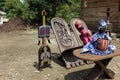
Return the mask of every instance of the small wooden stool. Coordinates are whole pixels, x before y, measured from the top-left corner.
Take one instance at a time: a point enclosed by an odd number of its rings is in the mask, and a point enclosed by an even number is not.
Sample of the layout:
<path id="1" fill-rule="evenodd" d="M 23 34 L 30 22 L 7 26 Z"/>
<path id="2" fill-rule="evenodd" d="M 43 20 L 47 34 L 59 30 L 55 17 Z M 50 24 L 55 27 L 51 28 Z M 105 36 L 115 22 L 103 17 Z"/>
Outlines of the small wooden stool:
<path id="1" fill-rule="evenodd" d="M 120 56 L 120 53 L 119 52 L 115 52 L 107 55 L 102 56 L 100 55 L 93 55 L 88 53 L 82 54 L 80 54 L 81 50 L 82 49 L 77 49 L 73 51 L 73 55 L 80 59 L 90 61 L 94 61 L 95 63 L 95 65 L 88 75 L 87 74 L 86 80 L 98 80 L 102 74 L 104 72 L 107 78 L 113 79 L 114 77 L 114 75 L 115 73 L 109 69 L 106 68 L 108 64 L 109 64 L 113 57 L 118 56 Z"/>

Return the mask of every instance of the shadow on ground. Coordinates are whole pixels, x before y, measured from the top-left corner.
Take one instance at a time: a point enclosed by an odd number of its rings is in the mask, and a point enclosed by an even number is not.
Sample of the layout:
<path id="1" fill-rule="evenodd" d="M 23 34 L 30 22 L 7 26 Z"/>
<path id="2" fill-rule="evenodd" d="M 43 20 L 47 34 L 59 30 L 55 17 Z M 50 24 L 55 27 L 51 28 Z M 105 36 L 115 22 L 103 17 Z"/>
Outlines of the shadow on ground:
<path id="1" fill-rule="evenodd" d="M 88 68 L 90 69 L 86 69 L 74 72 L 69 73 L 66 75 L 65 75 L 64 79 L 67 80 L 85 80 L 85 79 L 88 74 L 92 69 L 93 68 Z M 102 75 L 99 80 L 106 80 L 104 75 Z M 110 78 L 109 80 L 111 80 Z M 93 75 L 94 75 L 94 74 L 93 73 Z M 107 78 L 107 80 L 108 80 L 108 79 Z"/>
<path id="2" fill-rule="evenodd" d="M 55 62 L 57 64 L 62 67 L 65 67 L 65 64 L 60 54 L 56 53 L 51 53 L 51 60 Z M 39 70 L 38 63 L 39 62 L 34 62 L 33 65 L 37 70 Z M 52 67 L 53 66 L 49 67 L 52 68 Z M 45 66 L 44 68 L 46 68 Z M 43 69 L 42 67 L 41 69 Z"/>
<path id="3" fill-rule="evenodd" d="M 90 72 L 91 68 L 87 69 L 74 72 L 69 73 L 65 76 L 65 80 L 86 80 L 84 78 L 86 77 L 89 72 Z"/>
<path id="4" fill-rule="evenodd" d="M 65 64 L 63 60 L 61 55 L 57 53 L 52 53 L 51 56 L 51 60 L 55 62 L 57 64 L 62 67 L 65 67 Z"/>

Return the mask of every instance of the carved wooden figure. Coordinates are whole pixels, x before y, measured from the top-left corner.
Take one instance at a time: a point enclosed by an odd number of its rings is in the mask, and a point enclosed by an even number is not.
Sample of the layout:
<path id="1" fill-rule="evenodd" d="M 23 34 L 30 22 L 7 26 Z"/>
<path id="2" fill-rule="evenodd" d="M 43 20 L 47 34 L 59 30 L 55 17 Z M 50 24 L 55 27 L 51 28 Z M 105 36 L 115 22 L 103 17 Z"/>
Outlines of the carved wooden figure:
<path id="1" fill-rule="evenodd" d="M 48 45 L 44 46 L 41 46 L 39 49 L 38 55 L 39 67 L 47 67 L 51 66 L 51 51 Z"/>
<path id="2" fill-rule="evenodd" d="M 46 13 L 47 14 L 45 10 L 42 11 L 43 21 L 43 25 L 39 27 L 38 32 L 38 45 L 41 43 L 41 45 L 38 52 L 38 69 L 42 67 L 42 68 L 50 66 L 49 67 L 51 66 L 51 52 L 50 48 L 46 43 L 46 39 L 47 39 L 49 43 L 50 41 L 49 39 L 50 35 L 50 26 L 46 26 L 45 17 Z M 40 41 L 40 39 L 42 39 L 42 44 Z"/>

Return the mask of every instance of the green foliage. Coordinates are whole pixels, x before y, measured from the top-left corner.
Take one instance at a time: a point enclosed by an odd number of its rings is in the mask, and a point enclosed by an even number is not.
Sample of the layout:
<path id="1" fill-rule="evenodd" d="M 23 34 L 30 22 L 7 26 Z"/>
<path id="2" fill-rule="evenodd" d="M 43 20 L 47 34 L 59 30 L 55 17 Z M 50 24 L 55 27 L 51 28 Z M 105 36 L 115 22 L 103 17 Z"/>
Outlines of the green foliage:
<path id="1" fill-rule="evenodd" d="M 60 8 L 57 12 L 56 16 L 59 16 L 64 18 L 64 20 L 65 18 L 67 22 L 68 20 L 68 22 L 73 18 L 79 17 L 80 15 L 80 0 L 76 1 L 77 0 L 68 0 L 68 2 L 63 4 L 58 8 Z"/>
<path id="2" fill-rule="evenodd" d="M 4 2 L 4 0 L 0 0 L 0 10 L 3 10 Z"/>
<path id="3" fill-rule="evenodd" d="M 2 2 L 1 1 L 0 6 L 2 9 L 3 10 L 7 12 L 7 16 L 10 18 L 17 17 L 19 16 L 20 17 L 26 22 L 31 23 L 29 22 L 34 22 L 39 21 L 39 23 L 42 19 L 41 12 L 44 8 L 47 12 L 47 21 L 50 22 L 50 19 L 56 16 L 64 18 L 65 20 L 69 22 L 72 18 L 77 17 L 81 16 L 80 15 L 80 10 L 81 0 L 1 0 Z"/>
<path id="4" fill-rule="evenodd" d="M 8 14 L 8 17 L 12 18 L 13 17 L 17 16 L 17 15 L 19 12 L 19 7 L 18 9 L 19 5 L 17 0 L 5 0 L 4 9 Z"/>
<path id="5" fill-rule="evenodd" d="M 33 19 L 35 18 L 35 13 L 37 13 L 31 10 L 30 9 L 29 3 L 25 0 L 24 3 L 20 2 L 20 0 L 5 0 L 4 9 L 8 14 L 6 15 L 10 18 L 11 18 L 19 16 L 20 17 L 27 22 L 29 22 Z"/>

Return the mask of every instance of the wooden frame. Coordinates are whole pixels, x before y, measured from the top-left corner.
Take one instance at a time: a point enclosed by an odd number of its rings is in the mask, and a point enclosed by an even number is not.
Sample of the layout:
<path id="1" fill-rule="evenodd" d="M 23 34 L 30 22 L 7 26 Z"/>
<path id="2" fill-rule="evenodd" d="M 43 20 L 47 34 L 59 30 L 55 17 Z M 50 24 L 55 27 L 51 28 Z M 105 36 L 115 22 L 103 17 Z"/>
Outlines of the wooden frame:
<path id="1" fill-rule="evenodd" d="M 94 61 L 95 62 L 95 66 L 93 68 L 89 73 L 86 78 L 86 80 L 98 80 L 103 73 L 105 73 L 106 77 L 112 79 L 114 78 L 115 73 L 109 69 L 106 68 L 108 64 L 109 64 L 113 57 L 118 56 L 120 56 L 120 53 L 119 52 L 115 52 L 107 55 L 102 56 L 98 55 L 93 55 L 88 53 L 82 54 L 80 54 L 81 50 L 82 49 L 77 49 L 73 51 L 73 55 L 80 59 L 85 60 Z"/>

